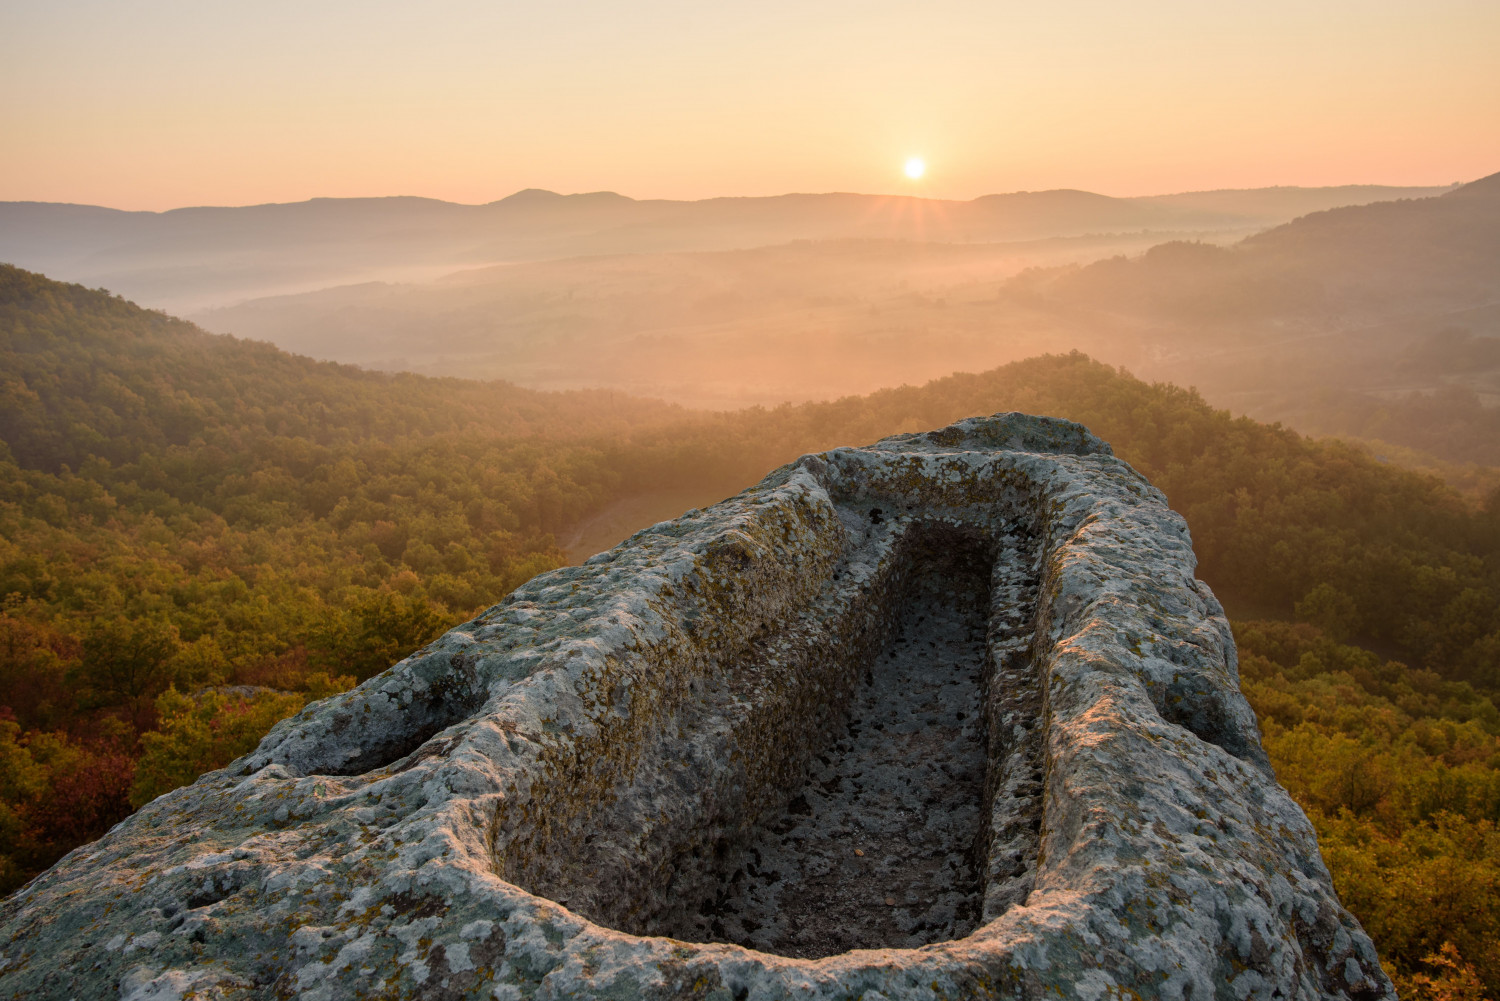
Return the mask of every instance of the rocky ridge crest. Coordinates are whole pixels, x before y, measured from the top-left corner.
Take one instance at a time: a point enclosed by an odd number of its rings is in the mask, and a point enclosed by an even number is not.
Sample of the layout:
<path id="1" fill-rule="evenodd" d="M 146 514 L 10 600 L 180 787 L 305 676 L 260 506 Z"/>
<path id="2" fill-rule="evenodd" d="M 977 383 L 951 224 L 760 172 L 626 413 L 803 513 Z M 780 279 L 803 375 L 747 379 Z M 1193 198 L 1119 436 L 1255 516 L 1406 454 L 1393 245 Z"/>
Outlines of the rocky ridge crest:
<path id="1" fill-rule="evenodd" d="M 733 499 L 649 529 L 583 565 L 547 573 L 379 676 L 279 724 L 252 754 L 152 803 L 0 905 L 0 996 L 36 998 L 854 998 L 1395 998 L 1365 933 L 1337 901 L 1308 820 L 1275 781 L 1239 687 L 1233 641 L 1219 603 L 1199 580 L 1186 527 L 1159 492 L 1081 426 L 1009 413 L 801 458 Z"/>

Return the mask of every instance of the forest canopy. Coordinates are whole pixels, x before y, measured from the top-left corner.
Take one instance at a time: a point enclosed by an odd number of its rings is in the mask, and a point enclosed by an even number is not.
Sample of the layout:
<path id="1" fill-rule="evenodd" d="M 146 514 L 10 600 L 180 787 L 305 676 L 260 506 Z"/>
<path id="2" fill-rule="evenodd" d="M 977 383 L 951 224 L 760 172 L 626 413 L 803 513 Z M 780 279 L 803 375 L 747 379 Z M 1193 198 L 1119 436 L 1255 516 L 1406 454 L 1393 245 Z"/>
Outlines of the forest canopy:
<path id="1" fill-rule="evenodd" d="M 267 345 L 214 335 L 106 294 L 0 266 L 0 890 L 10 890 L 150 799 L 246 753 L 276 720 L 376 673 L 532 576 L 562 564 L 559 536 L 619 498 L 670 488 L 727 496 L 799 454 L 1009 409 L 1082 421 L 1159 486 L 1191 525 L 1201 571 L 1236 619 L 1245 685 L 1280 777 L 1316 823 L 1336 884 L 1408 992 L 1435 997 L 1500 989 L 1500 497 L 1477 505 L 1430 477 L 1396 468 L 1338 441 L 1318 441 L 1214 409 L 1193 391 L 1144 381 L 1075 353 L 825 403 L 707 414 L 605 392 L 538 393 L 502 384 L 379 374 L 288 355 Z"/>

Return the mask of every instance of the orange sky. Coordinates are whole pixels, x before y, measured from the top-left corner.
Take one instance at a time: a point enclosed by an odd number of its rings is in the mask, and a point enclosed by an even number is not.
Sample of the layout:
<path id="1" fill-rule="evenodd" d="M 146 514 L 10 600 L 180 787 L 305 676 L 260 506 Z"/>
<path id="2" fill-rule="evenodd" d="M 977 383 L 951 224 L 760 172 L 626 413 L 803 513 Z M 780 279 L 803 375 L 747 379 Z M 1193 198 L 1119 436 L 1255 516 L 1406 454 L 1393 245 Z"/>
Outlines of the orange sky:
<path id="1" fill-rule="evenodd" d="M 0 13 L 0 200 L 74 201 L 134 209 L 297 200 L 314 196 L 417 194 L 465 202 L 487 202 L 527 186 L 680 198 L 825 190 L 904 191 L 961 199 L 995 191 L 1075 187 L 1119 195 L 1280 184 L 1445 184 L 1500 171 L 1500 3 L 1495 0 L 1264 0 L 1252 5 L 1180 0 L 1062 0 L 1049 4 L 972 0 L 704 3 L 648 1 L 529 4 L 447 0 L 424 3 L 264 0 L 258 3 L 52 1 L 7 4 Z M 910 155 L 927 159 L 927 177 L 910 183 L 901 170 Z"/>

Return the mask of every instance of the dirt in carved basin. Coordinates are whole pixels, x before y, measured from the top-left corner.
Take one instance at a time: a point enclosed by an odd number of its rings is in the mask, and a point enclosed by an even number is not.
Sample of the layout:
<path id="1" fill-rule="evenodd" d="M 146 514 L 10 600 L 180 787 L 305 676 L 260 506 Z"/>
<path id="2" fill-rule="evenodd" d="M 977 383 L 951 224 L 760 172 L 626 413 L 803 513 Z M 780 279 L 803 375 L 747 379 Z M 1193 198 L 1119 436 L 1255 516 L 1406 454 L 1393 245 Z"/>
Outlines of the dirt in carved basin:
<path id="1" fill-rule="evenodd" d="M 762 827 L 737 859 L 728 861 L 718 895 L 704 904 L 684 938 L 731 942 L 787 956 L 814 958 L 860 948 L 913 947 L 967 935 L 978 923 L 980 890 L 974 850 L 984 820 L 986 736 L 982 710 L 990 568 L 986 560 L 949 558 L 919 564 L 891 644 L 870 664 L 841 728 L 811 766 L 809 779 L 781 817 Z"/>

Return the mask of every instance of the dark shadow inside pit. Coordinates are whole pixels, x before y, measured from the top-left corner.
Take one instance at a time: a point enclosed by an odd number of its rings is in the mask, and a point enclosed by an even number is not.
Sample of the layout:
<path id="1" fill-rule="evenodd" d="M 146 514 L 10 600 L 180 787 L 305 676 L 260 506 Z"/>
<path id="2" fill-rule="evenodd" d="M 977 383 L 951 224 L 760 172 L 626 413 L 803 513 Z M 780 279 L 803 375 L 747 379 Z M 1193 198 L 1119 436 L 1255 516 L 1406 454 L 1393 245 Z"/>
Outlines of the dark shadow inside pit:
<path id="1" fill-rule="evenodd" d="M 718 884 L 682 926 L 661 932 L 685 940 L 732 942 L 783 955 L 813 959 L 858 948 L 913 947 L 963 936 L 975 928 L 982 898 L 977 852 L 988 819 L 985 800 L 987 744 L 983 712 L 991 567 L 987 552 L 979 548 L 950 549 L 956 539 L 944 538 L 914 554 L 907 582 L 892 614 L 896 623 L 887 643 L 864 669 L 842 719 L 828 735 L 829 743 L 812 757 L 806 780 L 781 813 L 760 824 L 743 846 L 720 861 Z"/>
<path id="2" fill-rule="evenodd" d="M 601 924 L 633 934 L 700 942 L 727 942 L 792 957 L 815 958 L 861 948 L 910 948 L 963 937 L 1029 893 L 1039 815 L 1038 689 L 1029 669 L 1037 566 L 1027 530 L 1017 522 L 994 535 L 947 521 L 887 525 L 874 507 L 845 520 L 853 542 L 849 561 L 834 570 L 819 599 L 772 619 L 743 646 L 700 665 L 647 737 L 636 736 L 629 767 L 612 788 L 589 801 L 565 797 L 603 763 L 601 755 L 559 757 L 553 781 L 496 818 L 496 874 Z M 642 682 L 635 698 L 666 707 L 665 688 L 648 693 Z M 883 546 L 890 558 L 870 562 Z"/>

